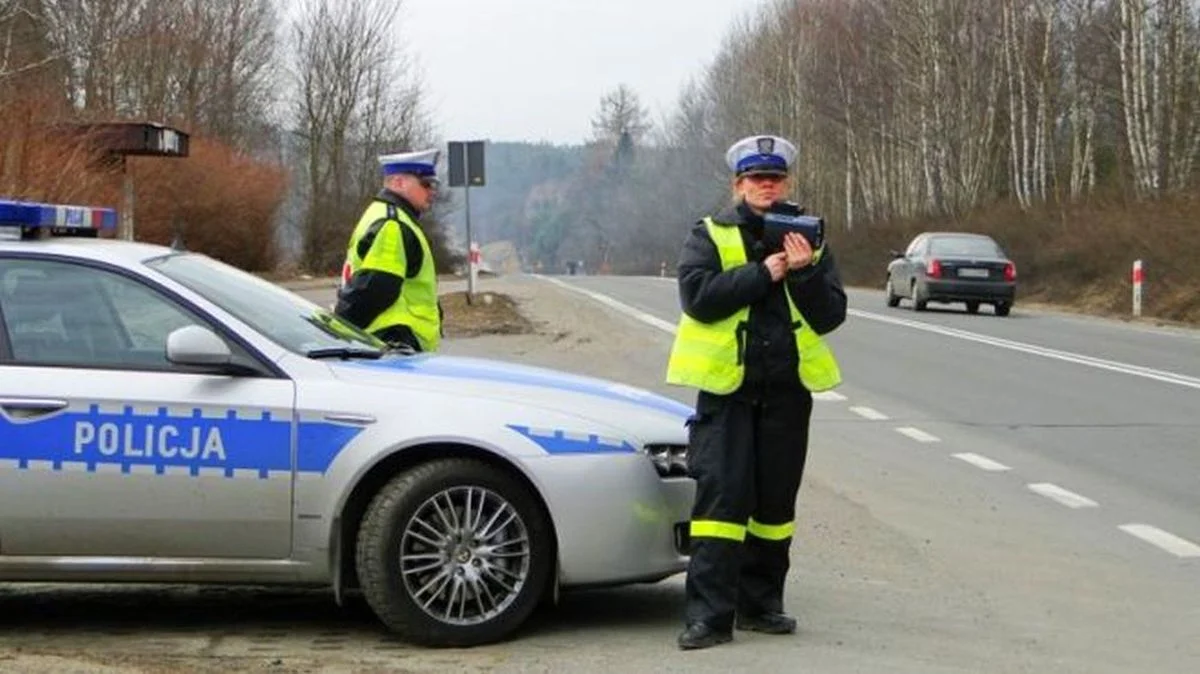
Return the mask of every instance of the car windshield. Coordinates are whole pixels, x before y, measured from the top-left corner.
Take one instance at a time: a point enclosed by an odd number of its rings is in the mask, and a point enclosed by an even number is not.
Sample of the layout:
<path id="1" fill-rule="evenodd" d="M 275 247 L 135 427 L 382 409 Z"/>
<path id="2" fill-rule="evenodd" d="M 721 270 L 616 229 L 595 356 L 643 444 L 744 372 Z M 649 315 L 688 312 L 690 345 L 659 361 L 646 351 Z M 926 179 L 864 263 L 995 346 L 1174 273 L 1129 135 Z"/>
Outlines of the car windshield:
<path id="1" fill-rule="evenodd" d="M 931 255 L 981 257 L 997 257 L 1002 255 L 996 243 L 988 238 L 973 237 L 939 237 L 931 240 L 930 251 Z"/>
<path id="2" fill-rule="evenodd" d="M 330 355 L 378 357 L 387 348 L 386 344 L 316 304 L 261 278 L 203 255 L 182 253 L 149 260 L 147 265 L 164 275 L 196 292 L 288 350 L 311 357 Z"/>

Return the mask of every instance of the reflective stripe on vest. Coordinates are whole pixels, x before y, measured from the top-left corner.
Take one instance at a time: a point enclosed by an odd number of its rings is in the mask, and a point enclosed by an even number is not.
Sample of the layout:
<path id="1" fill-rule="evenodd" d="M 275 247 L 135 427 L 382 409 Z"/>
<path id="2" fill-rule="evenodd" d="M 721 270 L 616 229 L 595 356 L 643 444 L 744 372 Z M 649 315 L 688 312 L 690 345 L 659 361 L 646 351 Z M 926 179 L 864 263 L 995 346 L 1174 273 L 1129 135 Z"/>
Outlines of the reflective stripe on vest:
<path id="1" fill-rule="evenodd" d="M 731 316 L 711 323 L 700 322 L 682 313 L 668 364 L 667 383 L 698 388 L 716 394 L 727 394 L 737 390 L 744 378 L 744 339 L 750 313 L 749 307 L 744 307 Z M 799 379 L 809 391 L 817 392 L 832 389 L 841 383 L 840 368 L 825 341 L 811 327 L 795 305 L 785 284 L 785 290 L 799 357 Z M 745 249 L 738 227 L 717 225 L 711 218 L 705 218 L 705 225 L 718 251 L 723 271 L 747 264 Z"/>
<path id="2" fill-rule="evenodd" d="M 438 305 L 437 277 L 432 252 L 424 234 L 405 212 L 391 204 L 376 200 L 366 209 L 349 241 L 343 273 L 343 282 L 348 282 L 354 273 L 364 269 L 382 271 L 404 277 L 407 271 L 407 260 L 401 228 L 407 227 L 415 236 L 423 252 L 422 265 L 414 277 L 404 279 L 399 298 L 381 313 L 367 326 L 366 331 L 372 333 L 397 325 L 406 325 L 413 331 L 423 351 L 434 351 L 439 347 L 441 329 Z M 365 257 L 358 257 L 358 243 L 368 232 L 373 232 L 373 239 Z M 388 227 L 395 222 L 396 227 Z"/>

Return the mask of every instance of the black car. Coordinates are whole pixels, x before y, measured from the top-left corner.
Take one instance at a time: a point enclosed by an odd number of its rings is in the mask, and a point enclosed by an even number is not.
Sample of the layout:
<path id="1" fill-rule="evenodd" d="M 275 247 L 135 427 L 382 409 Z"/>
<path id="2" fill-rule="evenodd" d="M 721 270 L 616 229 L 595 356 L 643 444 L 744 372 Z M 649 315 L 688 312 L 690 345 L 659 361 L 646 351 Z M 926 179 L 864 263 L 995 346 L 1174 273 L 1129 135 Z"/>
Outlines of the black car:
<path id="1" fill-rule="evenodd" d="M 929 303 L 965 303 L 968 312 L 977 313 L 981 303 L 992 304 L 997 316 L 1008 316 L 1015 299 L 1016 283 L 1016 267 L 997 242 L 987 235 L 949 232 L 926 232 L 914 237 L 905 252 L 891 251 L 894 259 L 888 264 L 885 290 L 888 307 L 897 307 L 902 298 L 909 298 L 915 311 L 924 311 Z"/>

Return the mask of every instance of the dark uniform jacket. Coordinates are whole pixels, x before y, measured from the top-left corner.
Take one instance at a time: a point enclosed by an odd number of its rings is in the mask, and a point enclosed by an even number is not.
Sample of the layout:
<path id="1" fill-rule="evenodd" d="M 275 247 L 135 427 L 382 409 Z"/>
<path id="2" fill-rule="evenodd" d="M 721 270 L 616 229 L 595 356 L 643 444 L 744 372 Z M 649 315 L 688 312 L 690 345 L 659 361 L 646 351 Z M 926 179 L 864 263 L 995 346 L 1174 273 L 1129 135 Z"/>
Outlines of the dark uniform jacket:
<path id="1" fill-rule="evenodd" d="M 424 253 L 420 243 L 409 227 L 401 226 L 400 230 L 405 251 L 406 267 L 404 277 L 378 270 L 359 270 L 339 293 L 335 311 L 337 315 L 359 327 L 364 329 L 381 313 L 399 299 L 404 280 L 417 274 L 424 262 Z M 376 336 L 390 343 L 406 344 L 417 349 L 417 339 L 409 327 L 400 325 L 384 329 Z M 376 200 L 391 204 L 404 211 L 414 222 L 419 224 L 417 209 L 403 197 L 388 189 L 383 189 L 375 196 Z M 358 255 L 365 258 L 374 238 L 367 234 L 358 241 Z"/>
<path id="2" fill-rule="evenodd" d="M 727 317 L 746 306 L 750 307 L 746 338 L 745 355 L 746 376 L 743 385 L 734 395 L 756 399 L 766 394 L 770 388 L 800 388 L 798 355 L 783 283 L 773 283 L 763 261 L 769 254 L 783 250 L 782 236 L 774 231 L 764 232 L 763 220 L 743 203 L 725 209 L 712 217 L 718 226 L 730 225 L 739 227 L 750 264 L 723 272 L 718 252 L 703 222 L 698 223 L 687 236 L 678 264 L 682 308 L 690 317 L 702 322 L 713 322 Z M 837 328 L 845 320 L 847 301 L 830 247 L 827 243 L 821 260 L 814 265 L 787 273 L 786 282 L 797 308 L 816 332 L 823 335 Z"/>

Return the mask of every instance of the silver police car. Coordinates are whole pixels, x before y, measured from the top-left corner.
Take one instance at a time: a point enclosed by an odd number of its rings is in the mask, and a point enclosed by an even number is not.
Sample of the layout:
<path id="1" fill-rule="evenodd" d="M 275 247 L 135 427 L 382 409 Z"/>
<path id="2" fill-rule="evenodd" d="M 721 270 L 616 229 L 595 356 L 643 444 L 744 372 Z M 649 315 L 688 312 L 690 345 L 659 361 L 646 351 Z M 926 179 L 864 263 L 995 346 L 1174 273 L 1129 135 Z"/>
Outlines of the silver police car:
<path id="1" fill-rule="evenodd" d="M 557 597 L 560 588 L 658 581 L 686 568 L 686 527 L 694 486 L 685 475 L 688 405 L 621 384 L 488 360 L 389 352 L 382 343 L 291 292 L 205 256 L 96 235 L 117 223 L 113 210 L 6 201 L 0 212 L 0 581 L 208 583 L 331 587 L 336 600 L 359 591 L 386 627 L 417 644 L 462 646 L 490 642 L 510 636 L 542 600 Z"/>

